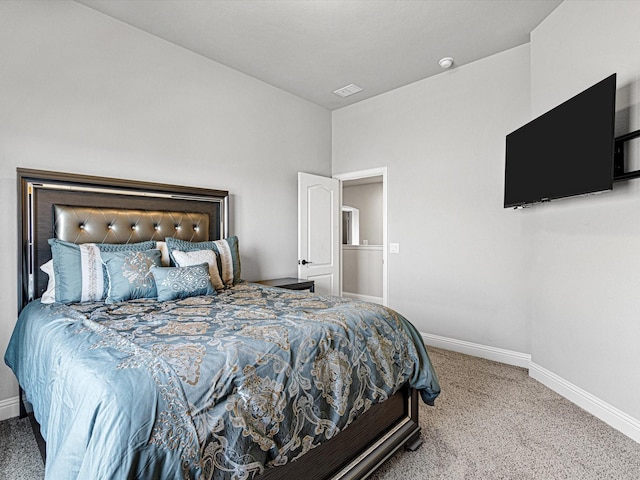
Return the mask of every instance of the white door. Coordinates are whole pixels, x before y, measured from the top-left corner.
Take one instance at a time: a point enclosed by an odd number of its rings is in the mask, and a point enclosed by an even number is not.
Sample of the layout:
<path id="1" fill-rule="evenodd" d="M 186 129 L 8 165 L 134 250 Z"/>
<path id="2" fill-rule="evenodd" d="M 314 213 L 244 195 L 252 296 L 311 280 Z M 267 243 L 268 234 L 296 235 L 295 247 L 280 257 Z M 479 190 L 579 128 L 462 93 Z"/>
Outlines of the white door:
<path id="1" fill-rule="evenodd" d="M 340 291 L 339 245 L 340 199 L 339 180 L 300 172 L 298 176 L 298 278 L 315 280 L 315 293 L 339 295 Z"/>

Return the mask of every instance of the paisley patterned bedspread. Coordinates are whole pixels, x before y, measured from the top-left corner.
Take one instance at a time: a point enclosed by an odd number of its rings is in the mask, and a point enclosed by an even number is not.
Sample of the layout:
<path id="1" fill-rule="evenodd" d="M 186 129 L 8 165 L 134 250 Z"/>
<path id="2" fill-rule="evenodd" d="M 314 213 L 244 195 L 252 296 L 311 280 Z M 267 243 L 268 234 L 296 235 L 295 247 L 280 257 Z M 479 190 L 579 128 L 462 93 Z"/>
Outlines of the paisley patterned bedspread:
<path id="1" fill-rule="evenodd" d="M 145 299 L 113 304 L 87 303 L 69 305 L 32 303 L 22 312 L 5 356 L 5 361 L 14 371 L 33 406 L 47 444 L 47 479 L 115 479 L 134 478 L 247 479 L 269 467 L 289 463 L 345 428 L 372 405 L 386 399 L 407 382 L 419 390 L 423 400 L 431 405 L 439 393 L 439 385 L 420 336 L 411 324 L 394 311 L 374 304 L 242 283 L 215 296 L 202 296 L 166 302 Z"/>

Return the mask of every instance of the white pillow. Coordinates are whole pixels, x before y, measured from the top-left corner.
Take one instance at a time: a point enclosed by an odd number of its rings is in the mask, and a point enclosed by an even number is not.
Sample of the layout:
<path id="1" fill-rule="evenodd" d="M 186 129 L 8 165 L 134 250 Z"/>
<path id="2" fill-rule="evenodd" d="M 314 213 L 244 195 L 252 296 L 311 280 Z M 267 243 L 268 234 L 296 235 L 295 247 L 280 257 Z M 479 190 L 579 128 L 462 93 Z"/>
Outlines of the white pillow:
<path id="1" fill-rule="evenodd" d="M 161 254 L 161 262 L 162 266 L 166 267 L 170 266 L 170 258 L 168 248 L 166 242 L 162 241 L 156 241 L 156 249 L 160 250 Z"/>
<path id="2" fill-rule="evenodd" d="M 201 264 L 206 262 L 209 266 L 210 279 L 213 287 L 217 290 L 222 290 L 225 286 L 220 276 L 220 273 L 218 269 L 217 256 L 216 252 L 213 250 L 200 250 L 185 252 L 178 250 L 173 250 L 172 254 L 177 265 L 181 267 L 191 266 Z"/>
<path id="3" fill-rule="evenodd" d="M 46 304 L 55 303 L 55 277 L 53 269 L 53 260 L 50 260 L 44 264 L 40 267 L 41 271 L 47 274 L 49 278 L 47 288 L 41 297 L 41 303 Z"/>

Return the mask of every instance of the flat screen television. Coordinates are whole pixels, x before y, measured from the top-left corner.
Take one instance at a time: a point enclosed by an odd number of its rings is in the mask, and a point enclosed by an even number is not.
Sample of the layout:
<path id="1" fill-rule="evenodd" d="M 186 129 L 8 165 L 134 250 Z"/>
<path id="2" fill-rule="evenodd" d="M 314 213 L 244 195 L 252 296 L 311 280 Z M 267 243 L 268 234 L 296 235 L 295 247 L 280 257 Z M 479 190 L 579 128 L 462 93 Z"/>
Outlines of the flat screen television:
<path id="1" fill-rule="evenodd" d="M 616 92 L 616 74 L 613 74 L 506 136 L 504 207 L 518 207 L 561 198 L 611 190 L 613 185 L 615 96 Z"/>

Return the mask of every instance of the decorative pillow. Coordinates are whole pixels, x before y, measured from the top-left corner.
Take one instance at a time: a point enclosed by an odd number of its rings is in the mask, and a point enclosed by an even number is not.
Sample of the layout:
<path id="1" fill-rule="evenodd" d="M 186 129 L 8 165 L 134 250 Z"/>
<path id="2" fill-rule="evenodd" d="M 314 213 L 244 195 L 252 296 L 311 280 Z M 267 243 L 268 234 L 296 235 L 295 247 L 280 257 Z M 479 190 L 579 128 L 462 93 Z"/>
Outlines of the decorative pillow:
<path id="1" fill-rule="evenodd" d="M 140 298 L 154 298 L 158 295 L 153 275 L 150 270 L 152 266 L 161 266 L 161 252 L 156 249 L 143 251 L 108 252 L 102 253 L 103 262 L 106 266 L 109 277 L 109 286 L 106 303 L 111 303 Z"/>
<path id="2" fill-rule="evenodd" d="M 209 266 L 206 262 L 197 265 L 182 267 L 161 267 L 151 266 L 151 272 L 155 280 L 159 302 L 180 298 L 184 298 L 201 295 L 214 295 L 216 292 L 211 283 L 209 275 Z"/>
<path id="3" fill-rule="evenodd" d="M 188 252 L 184 252 L 179 250 L 173 250 L 173 255 L 175 263 L 178 267 L 184 267 L 206 263 L 209 267 L 210 280 L 213 287 L 217 290 L 224 289 L 225 286 L 220 276 L 218 268 L 218 256 L 214 250 L 208 249 L 210 250 L 197 250 Z"/>
<path id="4" fill-rule="evenodd" d="M 152 240 L 144 241 L 145 242 L 122 244 L 95 244 L 100 250 L 102 252 L 125 252 L 140 251 L 144 251 L 156 248 L 156 242 Z"/>
<path id="5" fill-rule="evenodd" d="M 170 258 L 169 253 L 166 242 L 161 241 L 157 241 L 156 243 L 156 247 L 154 247 L 161 251 L 161 264 L 165 267 L 170 266 Z"/>
<path id="6" fill-rule="evenodd" d="M 63 303 L 100 300 L 105 297 L 108 278 L 101 262 L 101 252 L 130 251 L 141 251 L 154 248 L 156 242 L 152 241 L 129 244 L 84 244 L 80 245 L 52 238 L 47 241 L 51 247 L 53 263 L 53 269 L 55 280 L 55 301 Z"/>
<path id="7" fill-rule="evenodd" d="M 41 297 L 41 303 L 47 304 L 55 302 L 55 277 L 53 269 L 53 260 L 49 260 L 44 264 L 40 267 L 41 271 L 47 274 L 49 278 L 47 288 Z"/>
<path id="8" fill-rule="evenodd" d="M 199 242 L 190 242 L 170 237 L 165 238 L 171 258 L 175 262 L 173 251 L 176 250 L 187 252 L 212 249 L 218 254 L 218 265 L 221 278 L 226 286 L 230 286 L 239 282 L 241 278 L 241 271 L 238 241 L 237 235 L 222 240 Z"/>

